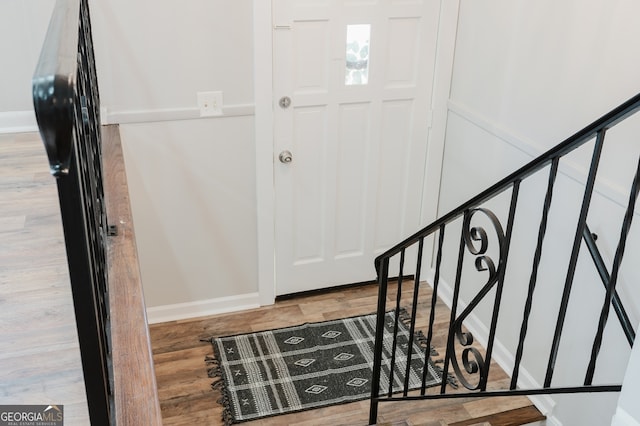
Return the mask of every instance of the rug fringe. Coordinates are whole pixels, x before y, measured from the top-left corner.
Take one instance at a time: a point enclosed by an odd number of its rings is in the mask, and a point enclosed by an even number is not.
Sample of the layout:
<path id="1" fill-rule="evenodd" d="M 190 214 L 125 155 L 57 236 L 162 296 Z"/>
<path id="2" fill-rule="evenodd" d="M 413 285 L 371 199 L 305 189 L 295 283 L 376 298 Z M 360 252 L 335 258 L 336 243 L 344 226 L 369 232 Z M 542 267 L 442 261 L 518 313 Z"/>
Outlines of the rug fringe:
<path id="1" fill-rule="evenodd" d="M 221 416 L 224 425 L 228 426 L 233 424 L 233 419 L 230 408 L 229 409 L 230 399 L 224 385 L 225 384 L 219 385 L 217 390 L 215 386 L 220 382 L 215 382 L 212 385 L 212 389 L 221 391 L 221 397 L 215 402 L 224 408 L 223 409 Z"/>
<path id="2" fill-rule="evenodd" d="M 230 399 L 223 376 L 223 372 L 218 358 L 216 355 L 216 349 L 213 343 L 215 338 L 213 337 L 209 339 L 202 339 L 199 341 L 211 343 L 214 354 L 205 356 L 205 363 L 208 367 L 207 372 L 209 378 L 215 379 L 210 386 L 212 390 L 220 392 L 220 398 L 216 401 L 222 408 L 221 418 L 224 426 L 229 426 L 234 423 L 230 405 Z"/>
<path id="3" fill-rule="evenodd" d="M 234 421 L 230 407 L 230 398 L 226 388 L 223 383 L 220 390 L 221 394 L 221 398 L 217 402 L 223 407 L 222 416 L 223 421 L 225 426 L 233 425 Z"/>
<path id="4" fill-rule="evenodd" d="M 398 317 L 408 329 L 411 325 L 411 317 L 406 308 L 402 307 L 398 310 L 399 314 Z M 415 336 L 415 340 L 422 348 L 426 348 L 427 344 L 427 339 L 421 330 L 419 330 L 414 332 Z M 458 389 L 459 385 L 458 381 L 454 374 L 449 372 L 446 379 L 448 384 L 454 389 Z M 436 370 L 442 378 L 444 374 L 443 368 L 436 364 L 444 364 L 443 359 L 432 359 Z M 430 358 L 434 356 L 439 356 L 439 354 L 435 347 L 431 346 L 430 351 Z"/>
<path id="5" fill-rule="evenodd" d="M 411 325 L 411 317 L 405 307 L 401 307 L 399 311 L 399 318 L 408 329 Z M 423 334 L 422 330 L 414 331 L 414 339 L 422 348 L 426 348 L 427 344 L 427 337 Z M 430 356 L 438 356 L 439 354 L 435 348 L 435 347 L 431 346 L 430 351 Z"/>
<path id="6" fill-rule="evenodd" d="M 208 365 L 219 365 L 219 362 L 217 358 L 216 358 L 212 355 L 207 355 L 205 358 L 205 363 Z"/>
<path id="7" fill-rule="evenodd" d="M 448 373 L 446 378 L 447 382 L 452 388 L 457 389 L 458 389 L 459 386 L 457 378 L 451 373 Z M 440 364 L 443 363 L 443 360 L 436 360 L 438 361 L 434 361 L 434 366 L 435 370 L 440 374 L 441 378 L 444 374 L 443 368 L 436 364 Z"/>

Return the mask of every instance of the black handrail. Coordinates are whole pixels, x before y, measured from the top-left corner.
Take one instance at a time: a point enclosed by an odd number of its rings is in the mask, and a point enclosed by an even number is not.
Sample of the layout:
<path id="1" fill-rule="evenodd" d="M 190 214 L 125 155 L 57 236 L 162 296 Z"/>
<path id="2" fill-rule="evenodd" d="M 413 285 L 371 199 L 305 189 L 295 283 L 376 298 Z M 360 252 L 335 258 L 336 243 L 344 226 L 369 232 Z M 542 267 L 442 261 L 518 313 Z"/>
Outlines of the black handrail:
<path id="1" fill-rule="evenodd" d="M 640 93 L 565 140 L 479 194 L 436 220 L 378 256 L 375 260 L 376 270 L 378 270 L 382 258 L 389 257 L 398 254 L 401 250 L 436 231 L 440 225 L 449 223 L 459 217 L 466 211 L 485 202 L 505 190 L 517 180 L 522 180 L 549 165 L 555 158 L 559 158 L 576 149 L 588 141 L 600 131 L 605 131 L 636 111 L 640 108 Z"/>
<path id="2" fill-rule="evenodd" d="M 587 219 L 601 156 L 608 130 L 640 109 L 640 93 L 527 164 L 391 248 L 375 259 L 379 285 L 376 342 L 373 364 L 370 423 L 375 424 L 379 402 L 476 396 L 535 395 L 543 394 L 620 391 L 621 384 L 592 385 L 610 307 L 614 309 L 630 347 L 635 341 L 635 332 L 616 288 L 627 239 L 640 189 L 640 157 L 635 171 L 610 275 L 587 225 Z M 406 256 L 409 251 L 417 252 L 413 296 L 403 302 L 411 305 L 409 321 L 413 332 L 416 323 L 420 285 L 419 279 L 425 239 L 439 234 L 435 256 L 435 273 L 428 318 L 426 344 L 430 348 L 434 334 L 434 320 L 442 260 L 445 229 L 454 220 L 462 220 L 455 278 L 452 290 L 449 320 L 442 371 L 443 379 L 437 394 L 426 394 L 427 360 L 423 361 L 422 386 L 418 395 L 410 395 L 407 382 L 400 397 L 380 390 L 382 356 L 380 352 L 384 340 L 391 338 L 393 348 L 396 344 L 396 334 L 385 330 L 383 319 L 387 308 L 390 261 L 399 257 L 400 271 L 407 271 Z M 560 162 L 563 157 L 590 141 L 594 141 L 592 155 L 568 264 L 543 385 L 540 389 L 517 389 L 518 379 L 536 286 L 549 215 Z M 548 168 L 548 180 L 528 287 L 510 386 L 508 390 L 487 390 L 488 379 L 505 281 L 505 275 L 521 183 L 531 176 Z M 553 387 L 552 382 L 581 247 L 584 240 L 605 288 L 605 293 L 584 382 L 576 386 Z M 464 329 L 464 323 L 478 305 L 495 289 L 494 299 L 490 302 L 492 310 L 484 354 L 474 345 L 474 336 Z M 475 269 L 488 273 L 488 279 L 462 309 L 460 303 L 464 259 L 467 252 L 475 257 Z M 511 195 L 505 229 L 499 220 L 484 204 L 500 194 Z M 481 225 L 472 225 L 474 215 L 482 216 L 490 224 L 497 239 L 497 264 L 488 252 L 489 239 L 487 231 Z M 447 379 L 455 380 L 473 393 L 447 393 Z M 398 282 L 396 302 L 390 309 L 400 310 L 402 283 Z M 472 375 L 478 375 L 475 384 L 468 380 Z M 405 368 L 405 364 L 395 364 L 395 368 Z M 462 346 L 461 352 L 455 349 L 457 344 Z M 383 381 L 394 379 L 392 374 Z M 393 365 L 386 369 L 393 371 Z"/>
<path id="3" fill-rule="evenodd" d="M 57 0 L 50 21 L 48 29 L 32 81 L 34 107 L 39 127 L 49 160 L 51 172 L 54 176 L 61 176 L 68 173 L 71 153 L 74 118 L 75 85 L 78 66 L 78 36 L 80 1 L 76 0 Z"/>
<path id="4" fill-rule="evenodd" d="M 57 0 L 32 82 L 34 106 L 40 132 L 46 149 L 52 175 L 56 177 L 69 271 L 90 421 L 93 426 L 115 424 L 112 393 L 112 374 L 110 354 L 109 310 L 107 289 L 106 242 L 108 231 L 102 182 L 101 134 L 100 130 L 99 99 L 88 4 L 88 0 Z"/>

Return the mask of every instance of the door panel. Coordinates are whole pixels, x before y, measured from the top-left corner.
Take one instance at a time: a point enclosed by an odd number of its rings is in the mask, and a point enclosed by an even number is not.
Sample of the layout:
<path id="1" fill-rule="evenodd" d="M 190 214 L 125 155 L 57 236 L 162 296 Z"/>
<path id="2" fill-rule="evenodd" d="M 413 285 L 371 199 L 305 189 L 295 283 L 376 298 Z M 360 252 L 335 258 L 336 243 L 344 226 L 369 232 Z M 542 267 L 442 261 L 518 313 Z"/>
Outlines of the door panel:
<path id="1" fill-rule="evenodd" d="M 323 260 L 324 254 L 326 225 L 324 211 L 327 177 L 325 149 L 327 145 L 326 126 L 326 107 L 312 107 L 296 108 L 294 121 L 296 125 L 293 141 L 294 162 L 302 167 L 292 167 L 293 198 L 292 203 L 293 207 L 294 249 L 294 263 L 306 263 Z M 309 193 L 321 195 L 316 197 L 308 197 Z"/>
<path id="2" fill-rule="evenodd" d="M 425 160 L 428 144 L 428 117 L 433 76 L 439 4 L 437 0 L 416 1 L 274 0 L 274 153 L 290 150 L 294 159 L 289 163 L 276 162 L 274 180 L 276 199 L 275 225 L 276 241 L 276 295 L 375 279 L 374 257 L 417 229 L 419 223 Z M 290 106 L 282 107 L 278 101 L 282 97 L 290 97 Z"/>
<path id="3" fill-rule="evenodd" d="M 380 158 L 385 160 L 378 163 L 378 175 L 385 178 L 378 181 L 375 228 L 376 229 L 375 250 L 381 252 L 398 242 L 407 215 L 398 213 L 418 200 L 407 200 L 408 195 L 415 195 L 409 177 L 409 170 L 406 166 L 410 162 L 411 150 L 411 126 L 413 107 L 413 101 L 383 101 L 379 132 L 381 136 L 380 151 Z M 420 211 L 414 211 L 412 217 Z"/>
<path id="4" fill-rule="evenodd" d="M 369 103 L 340 104 L 339 111 L 339 141 L 337 161 L 337 183 L 336 192 L 335 253 L 337 258 L 343 258 L 363 255 L 365 250 L 365 232 L 368 212 L 366 206 L 369 181 L 368 170 L 368 159 L 370 155 L 369 133 L 371 110 Z"/>

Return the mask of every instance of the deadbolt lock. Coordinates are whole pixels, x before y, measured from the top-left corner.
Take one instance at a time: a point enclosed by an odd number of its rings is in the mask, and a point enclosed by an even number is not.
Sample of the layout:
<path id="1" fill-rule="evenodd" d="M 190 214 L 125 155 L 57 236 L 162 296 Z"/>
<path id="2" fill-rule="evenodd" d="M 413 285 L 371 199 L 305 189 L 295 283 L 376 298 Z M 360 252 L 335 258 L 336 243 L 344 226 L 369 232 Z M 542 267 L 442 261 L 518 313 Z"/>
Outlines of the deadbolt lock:
<path id="1" fill-rule="evenodd" d="M 284 109 L 288 108 L 291 104 L 291 98 L 287 96 L 283 96 L 285 97 L 280 98 L 279 102 L 279 106 Z"/>

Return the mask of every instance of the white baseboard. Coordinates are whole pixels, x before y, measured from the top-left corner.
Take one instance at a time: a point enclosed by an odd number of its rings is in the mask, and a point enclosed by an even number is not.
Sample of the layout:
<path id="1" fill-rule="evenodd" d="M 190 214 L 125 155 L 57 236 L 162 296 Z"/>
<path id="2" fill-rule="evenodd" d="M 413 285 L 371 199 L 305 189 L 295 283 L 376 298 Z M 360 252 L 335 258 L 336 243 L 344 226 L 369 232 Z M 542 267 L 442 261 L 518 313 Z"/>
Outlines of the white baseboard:
<path id="1" fill-rule="evenodd" d="M 546 419 L 544 425 L 547 426 L 563 426 L 563 423 L 553 415 L 549 413 L 547 413 L 546 415 L 545 413 Z M 532 397 L 529 397 L 536 407 L 542 412 L 542 410 L 536 403 Z"/>
<path id="2" fill-rule="evenodd" d="M 260 306 L 259 293 L 248 294 L 182 303 L 151 307 L 147 308 L 147 319 L 149 324 L 194 318 L 219 314 L 239 311 L 256 308 Z"/>
<path id="3" fill-rule="evenodd" d="M 38 128 L 35 113 L 32 111 L 20 111 L 0 112 L 0 134 L 13 133 L 33 132 L 37 132 Z"/>
<path id="4" fill-rule="evenodd" d="M 616 412 L 613 416 L 611 426 L 640 426 L 640 421 L 631 416 L 629 413 L 619 406 L 618 405 Z"/>

